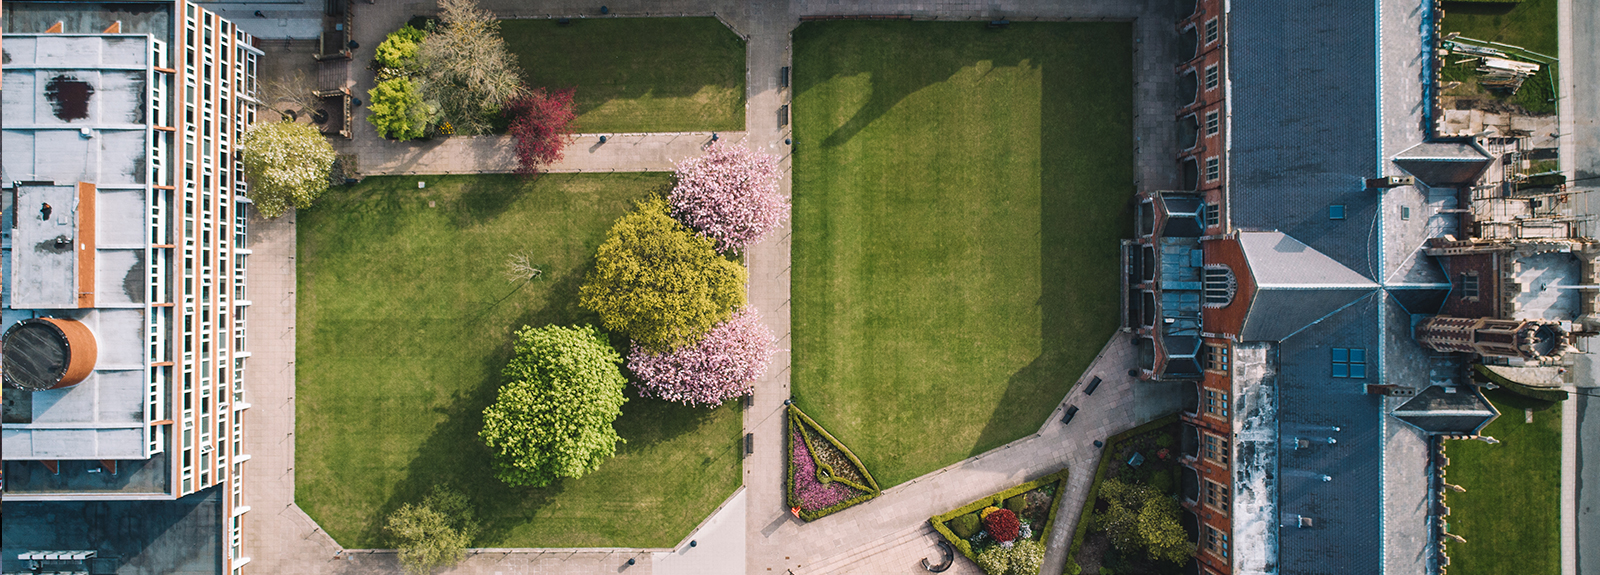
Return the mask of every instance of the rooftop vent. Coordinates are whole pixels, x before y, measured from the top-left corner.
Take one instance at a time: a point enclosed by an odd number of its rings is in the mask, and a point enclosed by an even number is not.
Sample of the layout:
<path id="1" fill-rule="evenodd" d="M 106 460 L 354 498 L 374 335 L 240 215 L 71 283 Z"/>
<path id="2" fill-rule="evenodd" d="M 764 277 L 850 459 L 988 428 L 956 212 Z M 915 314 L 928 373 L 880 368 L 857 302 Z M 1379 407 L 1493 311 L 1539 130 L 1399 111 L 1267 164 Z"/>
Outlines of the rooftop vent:
<path id="1" fill-rule="evenodd" d="M 1313 518 L 1301 515 L 1302 516 L 1298 516 L 1298 527 L 1303 529 L 1310 528 L 1314 527 L 1314 522 Z"/>
<path id="2" fill-rule="evenodd" d="M 97 345 L 94 337 L 87 327 L 76 321 L 50 318 L 37 318 L 20 321 L 6 331 L 0 344 L 3 354 L 0 358 L 4 386 L 30 391 L 37 391 L 68 387 L 83 381 L 92 371 L 97 358 Z"/>

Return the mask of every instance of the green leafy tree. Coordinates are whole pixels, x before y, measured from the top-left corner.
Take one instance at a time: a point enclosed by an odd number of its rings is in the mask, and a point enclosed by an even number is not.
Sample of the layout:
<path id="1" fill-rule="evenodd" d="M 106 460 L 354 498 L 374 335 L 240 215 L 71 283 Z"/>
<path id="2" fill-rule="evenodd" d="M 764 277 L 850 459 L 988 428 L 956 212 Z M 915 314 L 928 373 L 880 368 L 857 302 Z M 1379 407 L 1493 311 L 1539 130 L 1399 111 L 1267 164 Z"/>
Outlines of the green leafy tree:
<path id="1" fill-rule="evenodd" d="M 455 564 L 460 561 L 478 530 L 466 498 L 457 492 L 441 486 L 435 486 L 434 491 L 418 504 L 407 503 L 387 518 L 386 527 L 399 551 L 399 558 L 406 571 L 415 575 L 427 574 L 439 567 Z"/>
<path id="2" fill-rule="evenodd" d="M 422 41 L 419 51 L 423 94 L 438 107 L 444 118 L 463 134 L 486 134 L 492 130 L 492 121 L 512 99 L 523 93 L 521 72 L 499 32 L 499 20 L 470 0 L 439 0 L 440 25 Z"/>
<path id="3" fill-rule="evenodd" d="M 423 31 L 407 25 L 394 32 L 390 33 L 376 49 L 375 68 L 380 82 L 392 78 L 408 76 L 416 72 L 419 67 L 418 58 L 420 46 L 427 34 Z"/>
<path id="4" fill-rule="evenodd" d="M 1008 550 L 999 546 L 995 545 L 981 551 L 976 557 L 976 561 L 980 568 L 988 575 L 1007 575 L 1010 570 L 1011 557 Z"/>
<path id="5" fill-rule="evenodd" d="M 1009 551 L 1011 575 L 1038 575 L 1042 565 L 1045 551 L 1044 547 L 1040 542 L 1030 539 L 1019 539 Z"/>
<path id="6" fill-rule="evenodd" d="M 1146 485 L 1124 483 L 1113 478 L 1102 483 L 1099 494 L 1108 504 L 1108 508 L 1100 519 L 1114 546 L 1125 553 L 1144 551 L 1152 560 L 1182 563 L 1192 556 L 1194 549 L 1179 521 L 1180 508 L 1174 499 Z"/>
<path id="7" fill-rule="evenodd" d="M 240 141 L 241 157 L 245 170 L 245 176 L 250 185 L 248 195 L 262 215 L 273 219 L 282 215 L 292 208 L 306 208 L 327 188 L 331 168 L 336 156 L 332 147 L 317 130 L 309 125 L 290 122 L 256 124 Z"/>
<path id="8" fill-rule="evenodd" d="M 368 120 L 377 130 L 381 136 L 404 141 L 422 137 L 432 114 L 431 108 L 423 101 L 413 82 L 409 78 L 399 77 L 380 82 L 368 93 L 371 102 Z"/>
<path id="9" fill-rule="evenodd" d="M 617 220 L 597 252 L 597 266 L 580 289 L 580 305 L 599 314 L 606 329 L 623 332 L 644 347 L 659 353 L 695 343 L 717 324 L 730 318 L 735 310 L 745 305 L 747 272 L 740 264 L 717 255 L 711 240 L 694 233 L 670 216 L 666 200 L 655 196 L 639 203 L 636 210 Z"/>
<path id="10" fill-rule="evenodd" d="M 616 444 L 622 441 L 612 425 L 621 412 L 626 381 L 618 367 L 623 360 L 602 332 L 591 326 L 566 327 L 553 325 L 536 328 L 525 327 L 517 332 L 515 355 L 503 372 L 506 382 L 501 388 L 496 402 L 484 410 L 484 427 L 479 436 L 494 454 L 493 466 L 496 476 L 509 485 L 543 487 L 562 477 L 576 478 L 598 469 L 602 462 L 615 454 Z"/>

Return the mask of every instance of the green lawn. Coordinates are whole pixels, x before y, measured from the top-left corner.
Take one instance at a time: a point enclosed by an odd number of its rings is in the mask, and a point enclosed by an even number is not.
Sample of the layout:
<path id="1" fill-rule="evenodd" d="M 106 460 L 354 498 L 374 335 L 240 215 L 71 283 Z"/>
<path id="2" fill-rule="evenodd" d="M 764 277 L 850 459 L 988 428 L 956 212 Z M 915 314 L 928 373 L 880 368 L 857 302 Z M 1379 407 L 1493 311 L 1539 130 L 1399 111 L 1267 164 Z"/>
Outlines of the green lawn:
<path id="1" fill-rule="evenodd" d="M 1527 401 L 1518 404 L 1514 395 L 1503 400 L 1492 392 L 1490 396 L 1502 415 L 1481 432 L 1502 442 L 1497 446 L 1475 441 L 1447 441 L 1446 453 L 1450 461 L 1446 471 L 1447 482 L 1467 488 L 1465 493 L 1446 491 L 1449 531 L 1466 539 L 1466 543 L 1447 542 L 1451 575 L 1484 575 L 1514 573 L 1529 575 L 1554 575 L 1560 572 L 1560 474 L 1561 424 L 1559 407 Z M 1544 410 L 1534 412 L 1534 424 L 1525 423 L 1524 405 L 1536 405 Z"/>
<path id="2" fill-rule="evenodd" d="M 1465 37 L 1519 46 L 1549 56 L 1558 57 L 1557 20 L 1557 0 L 1527 0 L 1519 3 L 1445 2 L 1441 29 L 1443 34 L 1458 33 Z M 1515 96 L 1503 97 L 1476 88 L 1476 62 L 1464 65 L 1444 67 L 1444 79 L 1464 81 L 1474 85 L 1463 93 L 1517 104 L 1535 114 L 1555 114 L 1555 104 L 1548 100 L 1553 99 L 1550 73 L 1544 69 L 1526 81 Z M 1447 62 L 1458 61 L 1461 57 L 1450 57 Z"/>
<path id="3" fill-rule="evenodd" d="M 616 18 L 574 19 L 565 27 L 552 20 L 502 20 L 502 34 L 526 75 L 530 85 L 555 88 L 576 87 L 577 129 L 588 132 L 744 131 L 746 42 L 715 18 Z"/>
<path id="4" fill-rule="evenodd" d="M 710 411 L 631 396 L 615 426 L 627 443 L 595 473 L 542 489 L 511 489 L 491 476 L 488 450 L 477 440 L 484 408 L 494 400 L 515 329 L 525 325 L 599 323 L 576 304 L 576 291 L 607 228 L 639 198 L 670 183 L 668 174 L 544 175 L 529 183 L 512 176 L 440 176 L 368 179 L 353 188 L 334 188 L 299 216 L 296 501 L 342 546 L 358 548 L 389 546 L 380 529 L 383 516 L 405 503 L 420 500 L 434 484 L 451 483 L 468 495 L 485 528 L 475 545 L 489 547 L 665 547 L 674 545 L 740 485 L 740 413 L 733 403 Z M 513 252 L 530 252 L 545 274 L 521 288 L 499 275 L 506 259 Z"/>
<path id="5" fill-rule="evenodd" d="M 858 454 L 885 488 L 1035 432 L 1117 327 L 1119 238 L 1131 237 L 1133 177 L 1131 27 L 1125 23 L 1014 23 L 1006 30 L 988 30 L 982 23 L 856 22 L 805 23 L 794 32 L 793 393 L 799 404 Z"/>

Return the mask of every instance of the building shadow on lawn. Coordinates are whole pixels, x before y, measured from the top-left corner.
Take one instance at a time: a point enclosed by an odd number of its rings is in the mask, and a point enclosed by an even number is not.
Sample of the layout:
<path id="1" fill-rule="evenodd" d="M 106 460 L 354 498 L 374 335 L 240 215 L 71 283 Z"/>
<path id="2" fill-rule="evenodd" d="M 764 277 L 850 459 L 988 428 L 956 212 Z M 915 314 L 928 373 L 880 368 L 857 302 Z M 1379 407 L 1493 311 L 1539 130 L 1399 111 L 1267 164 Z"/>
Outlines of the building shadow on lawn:
<path id="1" fill-rule="evenodd" d="M 1100 59 L 1045 59 L 1042 71 L 1039 241 L 1040 245 L 1040 356 L 1010 376 L 1006 391 L 970 453 L 976 455 L 1037 430 L 1089 367 L 1118 324 L 1120 300 L 1120 239 L 1132 237 L 1134 175 L 1132 59 L 1131 25 L 1102 24 L 1091 30 L 1104 45 L 1126 46 L 1126 52 L 1116 51 Z M 1080 82 L 1081 78 L 1101 78 L 1101 82 Z"/>

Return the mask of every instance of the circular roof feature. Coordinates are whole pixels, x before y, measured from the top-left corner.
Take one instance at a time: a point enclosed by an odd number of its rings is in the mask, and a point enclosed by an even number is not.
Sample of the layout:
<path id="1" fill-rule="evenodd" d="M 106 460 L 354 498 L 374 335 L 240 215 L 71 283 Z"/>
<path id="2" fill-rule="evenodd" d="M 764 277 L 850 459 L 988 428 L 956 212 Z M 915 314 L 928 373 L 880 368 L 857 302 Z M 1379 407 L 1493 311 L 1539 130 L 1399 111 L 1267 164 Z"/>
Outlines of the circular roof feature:
<path id="1" fill-rule="evenodd" d="M 38 318 L 20 321 L 6 330 L 0 343 L 0 364 L 4 386 L 23 390 L 36 391 L 69 386 L 82 381 L 92 370 L 96 359 L 97 351 L 94 339 L 86 327 L 76 321 L 47 318 Z"/>

